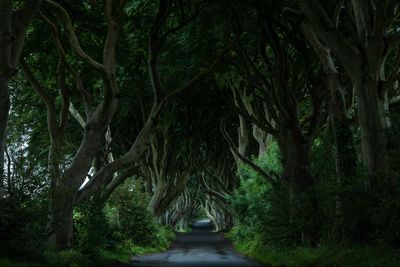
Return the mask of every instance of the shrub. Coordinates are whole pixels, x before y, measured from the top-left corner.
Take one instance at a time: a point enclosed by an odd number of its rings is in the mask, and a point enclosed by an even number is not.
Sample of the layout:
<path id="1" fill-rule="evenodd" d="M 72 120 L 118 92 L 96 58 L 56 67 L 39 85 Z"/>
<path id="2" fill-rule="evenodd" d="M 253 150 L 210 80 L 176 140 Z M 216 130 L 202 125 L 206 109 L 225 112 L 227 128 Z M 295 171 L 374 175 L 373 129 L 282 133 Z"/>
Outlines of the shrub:
<path id="1" fill-rule="evenodd" d="M 98 257 L 100 251 L 106 247 L 111 236 L 111 232 L 104 210 L 104 202 L 95 198 L 83 203 L 76 208 L 74 212 L 74 247 L 83 253 L 90 256 L 92 258 Z"/>
<path id="2" fill-rule="evenodd" d="M 130 239 L 134 244 L 142 246 L 158 246 L 158 240 L 157 236 L 158 228 L 157 222 L 148 209 L 148 203 L 149 199 L 146 193 L 142 191 L 142 186 L 139 181 L 133 182 L 130 180 L 115 191 L 110 200 L 109 217 L 113 217 L 114 224 L 118 224 L 115 222 L 118 220 L 120 230 L 123 234 L 124 239 Z M 118 219 L 114 218 L 117 214 Z M 114 213 L 116 209 L 117 213 Z"/>
<path id="3" fill-rule="evenodd" d="M 31 257 L 36 258 L 40 253 L 44 246 L 46 229 L 47 207 L 40 197 L 39 200 L 33 201 L 26 196 L 15 197 L 11 196 L 4 199 L 0 199 L 0 254 L 3 256 L 18 257 L 18 258 Z"/>

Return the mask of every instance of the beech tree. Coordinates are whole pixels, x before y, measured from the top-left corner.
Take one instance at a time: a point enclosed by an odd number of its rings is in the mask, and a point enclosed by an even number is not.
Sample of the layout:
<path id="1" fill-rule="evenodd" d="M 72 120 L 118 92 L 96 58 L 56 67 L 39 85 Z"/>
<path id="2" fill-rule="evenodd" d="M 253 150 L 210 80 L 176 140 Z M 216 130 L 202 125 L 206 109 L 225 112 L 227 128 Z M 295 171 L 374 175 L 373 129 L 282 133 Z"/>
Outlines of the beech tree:
<path id="1" fill-rule="evenodd" d="M 187 0 L 132 1 L 116 0 L 91 1 L 54 0 L 0 1 L 0 109 L 0 153 L 4 154 L 0 186 L 0 266 L 3 254 L 11 259 L 24 255 L 38 255 L 44 266 L 51 265 L 48 255 L 81 255 L 97 266 L 97 256 L 137 246 L 166 246 L 174 230 L 186 232 L 195 220 L 206 217 L 211 220 L 216 231 L 230 231 L 230 236 L 252 255 L 274 252 L 274 247 L 290 250 L 300 247 L 318 255 L 332 246 L 348 255 L 348 246 L 362 247 L 362 256 L 377 244 L 387 246 L 393 256 L 400 243 L 399 167 L 400 91 L 400 4 L 393 0 L 364 0 L 232 1 Z"/>
<path id="2" fill-rule="evenodd" d="M 370 175 L 379 173 L 387 176 L 389 172 L 389 167 L 387 150 L 388 140 L 388 133 L 390 129 L 390 93 L 397 80 L 398 66 L 394 66 L 394 69 L 386 70 L 388 57 L 399 44 L 399 37 L 397 32 L 392 30 L 398 11 L 399 2 L 393 1 L 350 1 L 347 5 L 342 1 L 335 1 L 335 10 L 329 10 L 319 1 L 298 1 L 305 18 L 304 23 L 309 31 L 316 35 L 325 46 L 331 50 L 350 78 L 357 94 L 358 122 L 360 126 L 362 135 L 362 148 L 363 160 Z M 329 68 L 327 64 L 331 64 L 330 68 L 334 67 L 334 62 L 323 59 L 320 64 Z M 348 31 L 347 21 L 353 21 L 355 26 Z"/>
<path id="3" fill-rule="evenodd" d="M 49 243 L 58 248 L 65 248 L 70 246 L 72 241 L 72 212 L 75 205 L 90 198 L 95 194 L 100 194 L 106 197 L 120 184 L 128 177 L 132 176 L 136 170 L 136 164 L 146 151 L 151 140 L 151 136 L 161 119 L 160 117 L 167 103 L 179 92 L 189 87 L 215 68 L 231 45 L 227 45 L 221 53 L 203 69 L 185 82 L 170 89 L 165 89 L 158 71 L 158 58 L 163 44 L 168 36 L 178 31 L 192 20 L 197 14 L 199 10 L 195 8 L 191 11 L 178 9 L 189 14 L 183 15 L 183 19 L 165 29 L 165 24 L 171 13 L 172 2 L 166 1 L 161 1 L 158 7 L 158 11 L 149 30 L 147 64 L 154 96 L 152 107 L 140 131 L 127 151 L 123 152 L 119 158 L 96 165 L 103 155 L 101 151 L 107 151 L 109 131 L 109 127 L 115 117 L 121 92 L 118 85 L 117 60 L 117 50 L 118 38 L 123 25 L 124 1 L 104 1 L 104 17 L 107 24 L 106 35 L 101 62 L 96 60 L 82 48 L 71 18 L 66 8 L 55 2 L 48 0 L 44 3 L 45 8 L 40 13 L 43 20 L 49 25 L 60 60 L 58 73 L 60 93 L 62 97 L 61 117 L 58 124 L 56 118 L 56 110 L 54 102 L 34 76 L 27 63 L 22 65 L 27 78 L 46 104 L 48 116 L 48 124 L 51 142 L 49 170 L 52 178 L 50 218 L 49 229 Z M 59 143 L 63 136 L 68 118 L 68 109 L 83 127 L 83 138 L 70 164 L 63 170 L 59 170 L 57 166 L 62 156 L 59 152 Z M 85 84 L 81 76 L 68 59 L 69 55 L 61 39 L 62 33 L 66 35 L 70 49 L 77 58 L 93 73 L 97 73 L 102 89 L 101 97 L 95 95 L 89 84 Z M 80 106 L 84 106 L 84 115 L 79 114 L 78 110 L 70 103 L 69 91 L 66 87 L 66 75 L 71 77 L 82 99 Z M 93 170 L 94 172 L 88 182 L 82 187 L 84 181 Z M 60 24 L 64 28 L 63 32 L 59 32 Z M 167 206 L 162 209 L 167 210 Z"/>
<path id="4" fill-rule="evenodd" d="M 3 182 L 4 174 L 4 163 L 6 135 L 7 131 L 8 115 L 10 107 L 10 90 L 9 83 L 16 71 L 23 48 L 27 30 L 35 15 L 42 1 L 38 0 L 27 1 L 22 7 L 15 9 L 14 1 L 10 0 L 0 1 L 0 107 L 1 111 L 0 116 L 0 199 L 4 196 Z"/>
<path id="5" fill-rule="evenodd" d="M 246 129 L 248 124 L 244 120 L 248 121 L 259 131 L 263 132 L 261 140 L 255 135 L 255 139 L 259 145 L 266 145 L 265 139 L 269 134 L 277 141 L 282 157 L 282 174 L 267 172 L 253 162 L 240 149 L 241 135 L 239 130 L 239 149 L 225 129 L 226 122 L 222 122 L 221 129 L 233 152 L 240 160 L 251 167 L 273 186 L 285 183 L 290 187 L 288 198 L 292 206 L 288 212 L 288 220 L 295 220 L 296 217 L 314 223 L 313 214 L 317 208 L 317 202 L 311 198 L 305 200 L 301 197 L 313 191 L 315 184 L 315 179 L 310 172 L 310 158 L 311 148 L 317 136 L 319 130 L 324 126 L 327 116 L 327 86 L 323 81 L 323 77 L 319 69 L 309 71 L 308 67 L 315 66 L 315 58 L 304 54 L 307 48 L 302 36 L 293 32 L 295 21 L 289 21 L 284 25 L 271 18 L 273 13 L 285 16 L 282 12 L 283 4 L 272 6 L 259 2 L 249 12 L 256 15 L 260 39 L 243 39 L 238 43 L 236 51 L 239 64 L 233 66 L 233 71 L 239 74 L 226 85 L 232 90 L 234 99 L 231 109 L 240 116 L 240 129 Z M 304 243 L 317 243 L 317 234 L 308 226 L 300 230 L 298 237 Z M 305 212 L 304 208 L 295 204 L 299 197 L 311 212 Z M 244 22 L 238 18 L 237 23 L 239 28 Z M 303 112 L 304 105 L 308 107 L 307 112 Z M 242 20 L 247 21 L 245 16 Z"/>

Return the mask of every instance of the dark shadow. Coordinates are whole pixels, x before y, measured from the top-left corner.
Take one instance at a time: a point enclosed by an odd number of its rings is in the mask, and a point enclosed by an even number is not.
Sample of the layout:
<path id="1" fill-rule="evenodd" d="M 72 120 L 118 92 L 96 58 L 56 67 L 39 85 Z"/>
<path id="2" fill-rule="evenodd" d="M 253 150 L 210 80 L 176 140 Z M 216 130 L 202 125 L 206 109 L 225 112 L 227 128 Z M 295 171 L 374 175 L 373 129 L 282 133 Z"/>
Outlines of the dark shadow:
<path id="1" fill-rule="evenodd" d="M 215 227 L 213 223 L 208 219 L 201 219 L 199 220 L 198 220 L 193 223 L 192 222 L 191 228 L 193 232 L 211 232 L 215 230 Z"/>

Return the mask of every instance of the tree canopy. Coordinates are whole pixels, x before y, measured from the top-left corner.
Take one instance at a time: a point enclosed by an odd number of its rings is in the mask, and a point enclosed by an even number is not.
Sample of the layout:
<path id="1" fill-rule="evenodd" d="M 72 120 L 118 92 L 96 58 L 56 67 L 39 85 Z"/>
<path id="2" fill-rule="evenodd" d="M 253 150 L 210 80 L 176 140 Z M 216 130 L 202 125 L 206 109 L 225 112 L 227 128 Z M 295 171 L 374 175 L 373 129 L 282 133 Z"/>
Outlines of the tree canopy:
<path id="1" fill-rule="evenodd" d="M 73 248 L 80 253 L 93 256 L 112 242 L 128 246 L 127 241 L 146 246 L 167 245 L 171 238 L 171 229 L 186 231 L 195 218 L 209 217 L 218 231 L 230 231 L 230 236 L 239 244 L 254 242 L 261 247 L 317 247 L 343 244 L 376 246 L 382 244 L 390 250 L 400 245 L 399 153 L 400 97 L 400 2 L 393 0 L 336 0 L 260 1 L 161 0 L 157 1 L 91 0 L 77 1 L 36 0 L 22 1 L 0 0 L 0 223 L 0 256 L 34 255 L 36 249 L 47 247 L 60 251 Z M 23 240 L 31 231 L 35 232 L 23 246 Z"/>

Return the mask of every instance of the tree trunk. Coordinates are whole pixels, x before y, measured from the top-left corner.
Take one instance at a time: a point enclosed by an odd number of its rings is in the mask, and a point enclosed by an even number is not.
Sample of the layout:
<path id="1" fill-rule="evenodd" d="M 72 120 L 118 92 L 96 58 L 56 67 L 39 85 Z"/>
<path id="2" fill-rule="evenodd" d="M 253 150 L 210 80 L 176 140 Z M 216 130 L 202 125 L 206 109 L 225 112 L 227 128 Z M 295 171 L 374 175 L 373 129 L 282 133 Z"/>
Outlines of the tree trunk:
<path id="1" fill-rule="evenodd" d="M 59 184 L 55 188 L 51 193 L 52 197 L 51 199 L 50 214 L 50 219 L 48 233 L 48 241 L 50 245 L 55 248 L 60 250 L 69 248 L 72 246 L 73 234 L 73 201 L 74 201 L 72 192 L 69 192 L 67 188 Z"/>
<path id="2" fill-rule="evenodd" d="M 350 127 L 348 119 L 343 118 L 331 118 L 334 136 L 336 149 L 336 156 L 335 154 L 336 162 L 336 173 L 338 177 L 342 180 L 347 180 L 356 176 L 357 164 L 357 157 L 353 137 L 353 133 Z"/>
<path id="3" fill-rule="evenodd" d="M 62 141 L 58 139 L 51 138 L 51 143 L 49 152 L 48 159 L 49 177 L 51 182 L 50 190 L 51 190 L 55 189 L 55 185 L 57 184 L 57 180 L 60 179 L 61 175 L 60 165 L 62 158 L 61 152 L 62 146 Z"/>
<path id="4" fill-rule="evenodd" d="M 260 158 L 266 153 L 268 145 L 270 142 L 270 136 L 272 135 L 269 135 L 257 126 L 253 124 L 252 127 L 252 131 L 254 139 L 257 141 L 259 147 L 258 158 Z"/>
<path id="5" fill-rule="evenodd" d="M 292 223 L 298 224 L 299 232 L 296 238 L 301 244 L 315 246 L 318 240 L 318 231 L 316 217 L 318 216 L 316 213 L 318 204 L 314 192 L 314 181 L 309 171 L 310 163 L 309 155 L 311 150 L 302 137 L 295 138 L 291 132 L 287 129 L 282 129 L 277 139 L 282 156 L 282 178 L 289 186 L 289 196 L 286 198 L 289 199 L 288 221 Z"/>
<path id="6" fill-rule="evenodd" d="M 73 210 L 79 188 L 83 182 L 90 169 L 93 160 L 99 149 L 99 141 L 102 131 L 101 129 L 90 129 L 85 131 L 85 136 L 80 148 L 69 168 L 62 172 L 59 169 L 61 144 L 60 140 L 52 140 L 50 160 L 51 165 L 50 168 L 52 175 L 60 174 L 53 177 L 52 186 L 50 190 L 50 216 L 48 230 L 48 241 L 51 246 L 59 249 L 63 249 L 71 247 L 73 238 Z"/>
<path id="7" fill-rule="evenodd" d="M 241 116 L 239 116 L 239 122 L 240 124 L 238 128 L 238 148 L 239 152 L 242 156 L 246 156 L 246 153 L 249 141 L 248 140 L 248 134 L 247 130 L 246 123 L 245 119 Z"/>
<path id="8" fill-rule="evenodd" d="M 369 174 L 374 175 L 380 175 L 387 177 L 389 171 L 387 151 L 387 140 L 386 133 L 387 129 L 386 118 L 384 112 L 384 103 L 379 99 L 378 90 L 378 81 L 370 75 L 364 80 L 356 86 L 358 97 L 358 116 L 361 133 L 361 143 L 363 159 L 366 167 Z"/>
<path id="9" fill-rule="evenodd" d="M 4 75 L 0 74 L 0 199 L 4 197 L 5 193 L 4 182 L 5 175 L 4 170 L 4 154 L 6 138 L 8 118 L 9 116 L 10 102 L 9 85 L 9 81 L 10 77 L 8 75 Z"/>
<path id="10" fill-rule="evenodd" d="M 345 210 L 352 203 L 348 203 L 348 198 L 343 197 L 347 186 L 353 182 L 357 174 L 357 155 L 353 137 L 353 133 L 351 130 L 348 119 L 337 115 L 332 114 L 331 121 L 331 126 L 334 137 L 334 142 L 336 153 L 335 152 L 336 172 L 336 182 L 339 189 L 338 194 L 336 194 L 335 216 L 334 231 L 335 235 L 334 237 L 336 242 L 342 241 L 346 238 L 345 227 L 345 218 L 342 216 L 345 214 Z"/>
<path id="11" fill-rule="evenodd" d="M 162 213 L 160 211 L 161 202 L 166 190 L 166 186 L 164 182 L 160 180 L 159 180 L 156 186 L 155 192 L 154 193 L 149 203 L 149 208 L 155 216 L 160 216 Z"/>
<path id="12" fill-rule="evenodd" d="M 305 188 L 313 184 L 312 178 L 309 172 L 310 159 L 309 158 L 310 149 L 305 140 L 301 137 L 295 138 L 289 129 L 282 129 L 279 134 L 278 139 L 277 137 L 279 147 L 282 155 L 282 179 L 288 182 L 296 183 L 298 185 L 302 188 Z"/>

